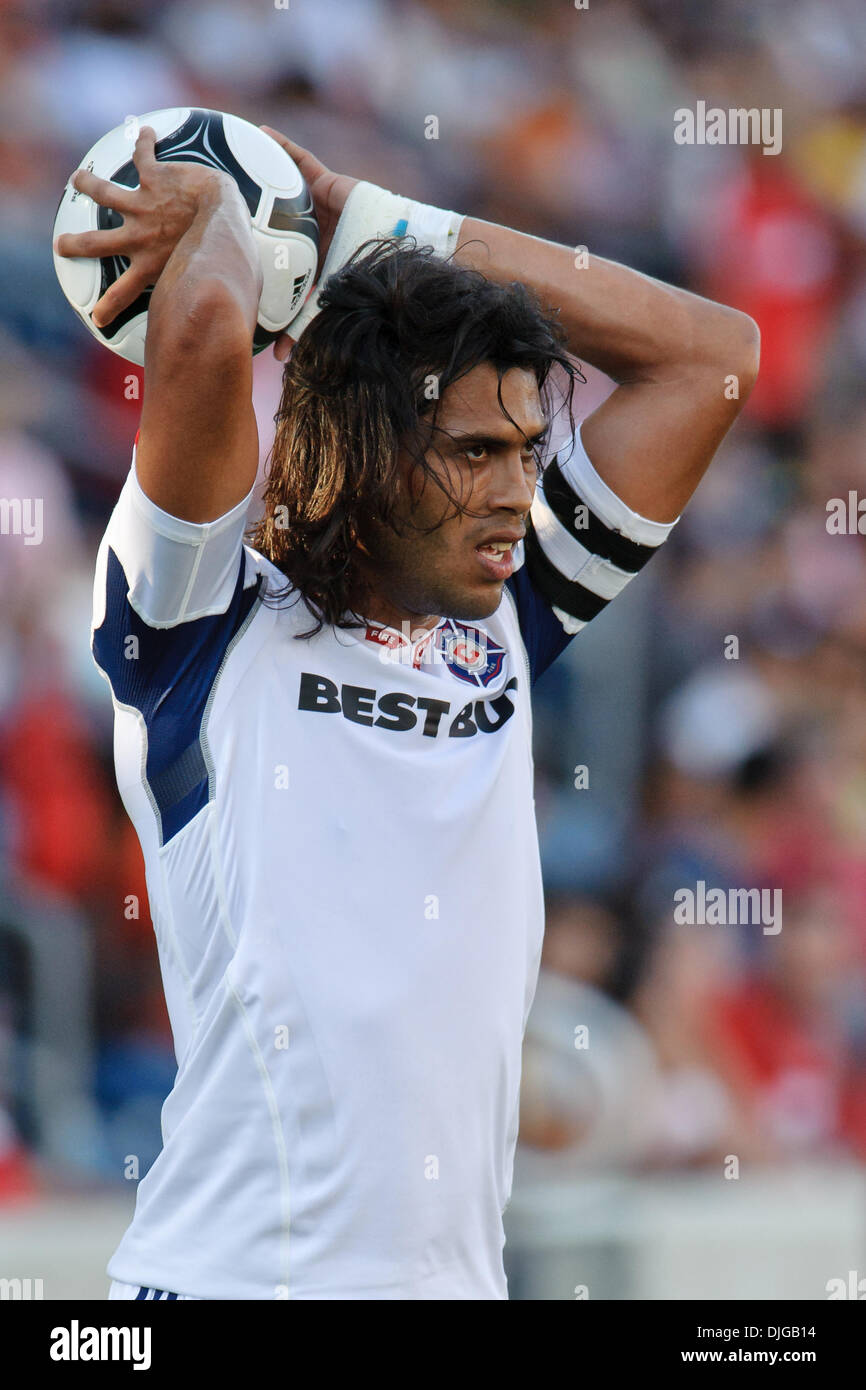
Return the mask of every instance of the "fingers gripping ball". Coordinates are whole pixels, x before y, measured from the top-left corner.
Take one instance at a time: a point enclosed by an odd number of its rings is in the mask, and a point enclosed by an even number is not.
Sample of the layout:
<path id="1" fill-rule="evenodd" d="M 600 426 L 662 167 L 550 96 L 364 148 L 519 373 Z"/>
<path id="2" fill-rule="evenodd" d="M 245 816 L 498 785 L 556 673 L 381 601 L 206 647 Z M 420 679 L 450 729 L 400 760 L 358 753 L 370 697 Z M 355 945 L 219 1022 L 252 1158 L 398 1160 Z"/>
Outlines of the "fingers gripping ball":
<path id="1" fill-rule="evenodd" d="M 172 108 L 129 119 L 100 139 L 86 154 L 80 164 L 102 178 L 131 189 L 137 188 L 139 176 L 132 157 L 138 127 L 152 126 L 157 136 L 156 160 L 193 162 L 223 170 L 235 178 L 248 209 L 264 275 L 253 348 L 255 354 L 276 340 L 301 309 L 313 283 L 318 259 L 318 228 L 309 189 L 290 155 L 261 130 L 239 117 L 206 109 Z M 100 329 L 90 317 L 95 303 L 129 266 L 129 260 L 116 254 L 96 259 L 64 257 L 54 252 L 54 264 L 63 293 L 91 333 L 109 349 L 133 363 L 143 365 L 150 289 L 143 291 L 131 305 Z M 110 207 L 101 206 L 69 183 L 63 192 L 52 235 L 114 229 L 122 225 L 122 216 Z"/>

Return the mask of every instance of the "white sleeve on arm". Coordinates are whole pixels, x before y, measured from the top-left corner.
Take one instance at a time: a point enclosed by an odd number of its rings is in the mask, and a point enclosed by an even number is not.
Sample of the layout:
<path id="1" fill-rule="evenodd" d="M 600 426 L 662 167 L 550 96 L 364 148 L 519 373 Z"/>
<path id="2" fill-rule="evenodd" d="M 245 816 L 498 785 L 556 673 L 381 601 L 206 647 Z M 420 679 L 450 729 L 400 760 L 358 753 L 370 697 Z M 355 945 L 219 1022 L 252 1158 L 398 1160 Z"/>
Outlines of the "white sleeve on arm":
<path id="1" fill-rule="evenodd" d="M 670 523 L 664 523 L 645 518 L 629 508 L 598 474 L 590 460 L 582 441 L 580 425 L 568 445 L 557 456 L 560 469 L 573 488 L 606 526 L 631 540 L 655 548 L 667 539 L 679 518 Z"/>
<path id="2" fill-rule="evenodd" d="M 663 523 L 649 519 L 632 510 L 602 479 L 589 459 L 579 430 L 549 464 L 538 487 L 531 511 L 531 534 L 527 536 L 526 559 L 533 578 L 545 594 L 565 632 L 572 635 L 581 630 L 610 600 L 618 595 L 670 534 L 677 522 Z"/>
<path id="3" fill-rule="evenodd" d="M 199 524 L 179 519 L 162 510 L 146 496 L 138 480 L 134 448 L 132 465 L 107 527 L 98 555 L 94 591 L 94 627 L 98 629 L 104 618 L 107 592 L 106 575 L 109 548 L 114 553 L 126 579 L 128 604 L 148 626 L 155 628 L 168 628 L 206 616 L 222 613 L 228 608 L 237 585 L 247 514 L 255 486 L 235 508 L 211 522 Z"/>
<path id="4" fill-rule="evenodd" d="M 644 566 L 677 524 L 652 521 L 633 511 L 599 476 L 587 454 L 578 430 L 546 465 L 527 519 L 526 536 L 515 549 L 515 571 L 506 583 L 513 598 L 533 684 L 566 648 L 573 638 L 616 597 Z"/>
<path id="5" fill-rule="evenodd" d="M 212 778 L 202 737 L 210 697 L 231 644 L 257 609 L 261 580 L 253 551 L 242 544 L 249 496 L 228 513 L 210 523 L 196 524 L 171 516 L 146 497 L 136 475 L 134 461 L 97 553 L 91 645 L 92 658 L 111 688 L 114 709 L 118 784 L 137 795 L 145 786 L 147 805 L 141 803 L 141 815 L 151 817 L 160 847 L 180 832 L 212 798 Z"/>

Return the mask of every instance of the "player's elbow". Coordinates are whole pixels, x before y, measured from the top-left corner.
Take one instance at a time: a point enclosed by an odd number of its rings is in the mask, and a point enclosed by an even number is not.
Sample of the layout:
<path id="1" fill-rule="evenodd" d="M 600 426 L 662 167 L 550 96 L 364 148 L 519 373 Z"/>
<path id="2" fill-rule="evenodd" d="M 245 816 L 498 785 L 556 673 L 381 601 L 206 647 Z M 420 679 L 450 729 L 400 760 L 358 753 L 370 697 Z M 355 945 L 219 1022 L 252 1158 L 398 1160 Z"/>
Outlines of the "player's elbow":
<path id="1" fill-rule="evenodd" d="M 688 374 L 698 391 L 706 391 L 715 400 L 720 391 L 736 412 L 742 407 L 757 379 L 760 359 L 760 333 L 758 325 L 749 315 L 729 307 L 702 300 L 695 304 L 690 328 L 683 335 L 684 350 L 683 359 Z"/>
<path id="2" fill-rule="evenodd" d="M 732 320 L 729 331 L 730 341 L 725 348 L 725 359 L 729 366 L 729 372 L 736 377 L 739 385 L 741 401 L 747 396 L 756 382 L 760 364 L 761 334 L 757 322 L 748 315 L 739 311 L 729 310 Z"/>
<path id="3" fill-rule="evenodd" d="M 171 303 L 160 306 L 157 313 L 151 308 L 148 318 L 145 370 L 152 366 L 158 370 L 183 370 L 185 366 L 194 366 L 198 371 L 204 366 L 223 366 L 251 355 L 256 312 L 243 302 L 233 286 L 219 276 L 196 282 L 194 286 L 174 295 Z"/>

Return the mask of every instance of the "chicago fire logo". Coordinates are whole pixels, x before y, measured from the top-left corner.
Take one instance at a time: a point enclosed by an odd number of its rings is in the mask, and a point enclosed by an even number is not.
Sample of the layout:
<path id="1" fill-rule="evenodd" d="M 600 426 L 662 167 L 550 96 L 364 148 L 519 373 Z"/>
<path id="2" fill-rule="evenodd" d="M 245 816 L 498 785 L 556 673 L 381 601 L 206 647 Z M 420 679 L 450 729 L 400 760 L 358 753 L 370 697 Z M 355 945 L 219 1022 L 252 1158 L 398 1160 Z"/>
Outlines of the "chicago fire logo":
<path id="1" fill-rule="evenodd" d="M 450 618 L 436 632 L 440 652 L 445 663 L 454 675 L 470 684 L 486 687 L 500 674 L 506 654 L 505 649 L 496 643 L 482 630 L 470 627 Z"/>

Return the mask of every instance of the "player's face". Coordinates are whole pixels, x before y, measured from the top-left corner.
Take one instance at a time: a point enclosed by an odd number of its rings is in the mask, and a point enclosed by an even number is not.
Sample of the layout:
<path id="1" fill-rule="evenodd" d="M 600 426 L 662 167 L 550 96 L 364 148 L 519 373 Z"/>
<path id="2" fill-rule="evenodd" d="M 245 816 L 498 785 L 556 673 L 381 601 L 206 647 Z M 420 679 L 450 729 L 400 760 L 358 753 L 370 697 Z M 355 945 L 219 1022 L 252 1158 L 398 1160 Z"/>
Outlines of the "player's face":
<path id="1" fill-rule="evenodd" d="M 437 486 L 418 470 L 411 477 L 409 456 L 401 456 L 404 493 L 398 516 L 401 522 L 406 518 L 424 531 L 407 530 L 403 536 L 378 523 L 364 539 L 360 562 L 375 591 L 375 606 L 364 615 L 396 627 L 407 620 L 414 626 L 433 626 L 443 615 L 477 620 L 490 616 L 500 604 L 503 586 L 513 569 L 513 547 L 523 536 L 537 478 L 534 448 L 547 426 L 533 373 L 515 367 L 502 376 L 501 400 L 511 420 L 503 413 L 498 398 L 499 377 L 491 364 L 481 364 L 446 390 L 440 402 L 435 448 L 428 453 L 428 464 L 474 514 L 446 517 L 453 507 Z"/>

